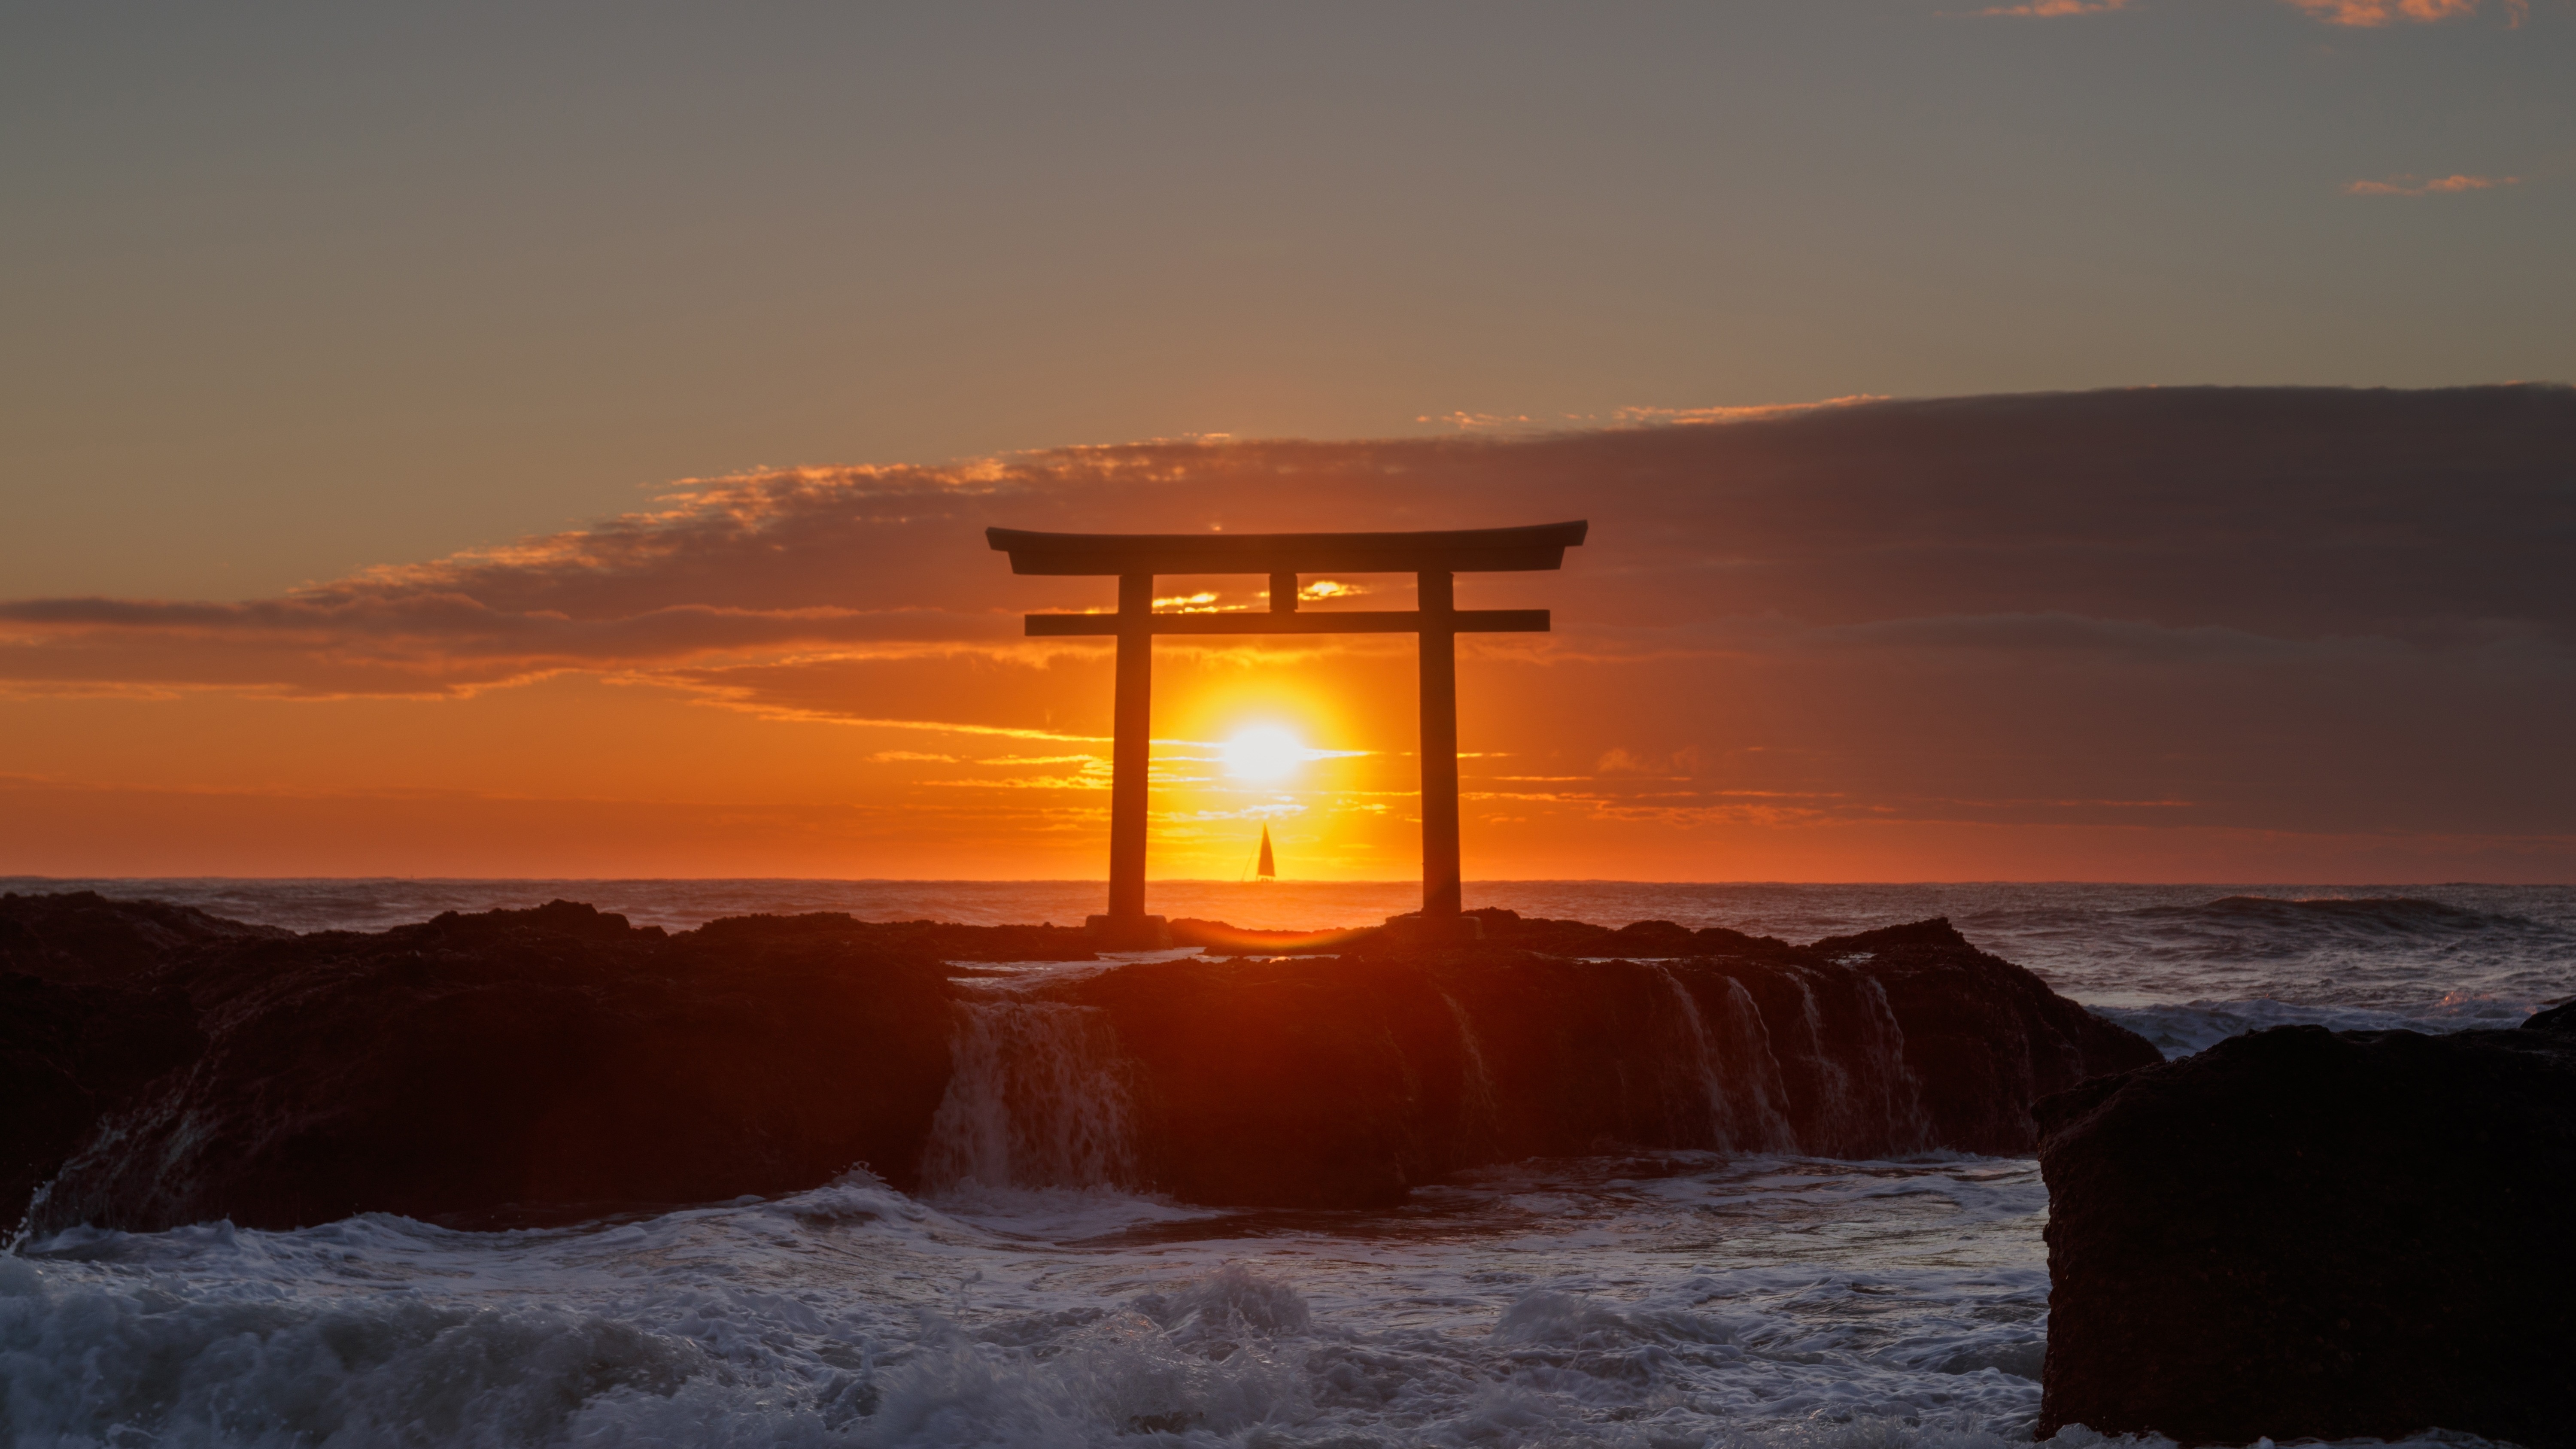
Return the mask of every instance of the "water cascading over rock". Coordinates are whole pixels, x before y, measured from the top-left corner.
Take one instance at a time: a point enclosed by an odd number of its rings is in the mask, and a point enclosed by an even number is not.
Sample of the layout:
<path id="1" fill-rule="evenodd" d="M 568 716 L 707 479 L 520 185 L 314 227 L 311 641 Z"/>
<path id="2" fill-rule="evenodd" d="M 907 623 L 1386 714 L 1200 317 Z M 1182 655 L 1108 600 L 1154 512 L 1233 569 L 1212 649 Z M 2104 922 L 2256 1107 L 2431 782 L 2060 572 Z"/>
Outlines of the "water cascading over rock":
<path id="1" fill-rule="evenodd" d="M 1131 1102 L 1124 1064 L 1105 1013 L 1095 1008 L 993 995 L 959 1001 L 948 1089 L 933 1115 L 918 1180 L 932 1192 L 1002 1188 L 1131 1188 L 1138 1185 Z"/>
<path id="2" fill-rule="evenodd" d="M 12 1014 L 0 1016 L 0 1085 L 22 1084 L 14 1114 L 0 1114 L 0 1224 L 17 1222 L 42 1185 L 36 1231 L 83 1222 L 145 1231 L 216 1218 L 257 1227 L 299 1227 L 370 1210 L 485 1227 L 809 1188 L 862 1163 L 905 1191 L 1037 1188 L 1144 1190 L 1204 1204 L 1300 1207 L 1380 1206 L 1461 1169 L 1537 1157 L 1663 1148 L 1874 1158 L 1929 1150 L 2028 1153 L 2031 1101 L 2095 1075 L 2160 1060 L 2153 1048 L 1931 921 L 1802 947 L 1720 931 L 1490 919 L 1497 939 L 1477 950 L 1417 952 L 1361 941 L 1340 957 L 1138 962 L 1008 984 L 943 961 L 1060 958 L 1074 932 L 855 922 L 843 915 L 732 918 L 673 935 L 570 903 L 433 920 L 384 932 L 288 934 L 94 897 L 5 897 L 0 906 Z"/>
<path id="3" fill-rule="evenodd" d="M 1940 922 L 1839 939 L 1824 951 L 1737 936 L 1695 957 L 1648 961 L 1568 959 L 1509 949 L 1264 960 L 1138 962 L 1036 990 L 1040 997 L 1100 1010 L 1126 1062 L 1140 1185 L 1190 1202 L 1341 1208 L 1392 1203 L 1412 1187 L 1468 1167 L 1529 1158 L 1657 1147 L 1875 1158 L 1939 1149 L 2026 1153 L 2034 1141 L 2029 1102 L 2098 1074 L 2162 1060 L 2147 1042 L 2059 997 L 2029 973 L 1976 951 Z"/>

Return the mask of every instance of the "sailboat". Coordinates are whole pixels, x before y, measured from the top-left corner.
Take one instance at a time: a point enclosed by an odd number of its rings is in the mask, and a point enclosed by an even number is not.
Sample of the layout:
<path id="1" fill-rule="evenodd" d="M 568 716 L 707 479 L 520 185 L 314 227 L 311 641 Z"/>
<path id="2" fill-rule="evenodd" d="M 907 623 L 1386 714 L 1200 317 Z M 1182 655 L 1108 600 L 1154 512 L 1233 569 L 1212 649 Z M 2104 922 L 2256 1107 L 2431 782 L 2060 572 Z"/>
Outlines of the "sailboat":
<path id="1" fill-rule="evenodd" d="M 1265 823 L 1262 828 L 1256 876 L 1261 880 L 1273 880 L 1277 876 L 1270 837 Z"/>

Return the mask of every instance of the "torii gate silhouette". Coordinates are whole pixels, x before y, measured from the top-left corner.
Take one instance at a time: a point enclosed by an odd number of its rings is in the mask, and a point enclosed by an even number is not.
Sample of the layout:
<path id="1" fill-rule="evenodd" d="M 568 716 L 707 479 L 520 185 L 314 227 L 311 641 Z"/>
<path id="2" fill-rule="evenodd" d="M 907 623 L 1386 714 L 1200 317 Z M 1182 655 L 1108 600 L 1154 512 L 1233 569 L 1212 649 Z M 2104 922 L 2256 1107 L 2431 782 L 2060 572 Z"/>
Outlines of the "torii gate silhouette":
<path id="1" fill-rule="evenodd" d="M 1436 935 L 1462 930 L 1454 635 L 1463 632 L 1548 632 L 1552 621 L 1548 610 L 1456 610 L 1453 575 L 1462 572 L 1556 570 L 1566 548 L 1585 542 L 1587 521 L 1528 527 L 1421 532 L 1131 535 L 1044 533 L 988 527 L 989 546 L 1009 554 L 1015 575 L 1117 576 L 1120 602 L 1115 614 L 1030 614 L 1024 620 L 1029 637 L 1112 636 L 1117 638 L 1108 912 L 1088 922 L 1102 945 L 1137 947 L 1163 944 L 1162 920 L 1144 912 L 1152 640 L 1155 635 L 1416 633 L 1419 643 L 1424 928 Z M 1416 573 L 1417 610 L 1298 612 L 1299 576 L 1305 573 Z M 1268 574 L 1269 611 L 1157 615 L 1152 608 L 1156 575 Z"/>

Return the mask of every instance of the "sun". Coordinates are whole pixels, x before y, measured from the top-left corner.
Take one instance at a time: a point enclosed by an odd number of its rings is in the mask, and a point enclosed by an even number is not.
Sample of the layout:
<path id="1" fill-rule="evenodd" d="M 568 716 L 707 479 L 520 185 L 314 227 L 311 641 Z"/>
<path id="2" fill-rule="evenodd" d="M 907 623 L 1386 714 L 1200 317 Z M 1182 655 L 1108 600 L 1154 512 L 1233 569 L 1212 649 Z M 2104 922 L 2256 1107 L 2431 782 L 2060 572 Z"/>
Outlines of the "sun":
<path id="1" fill-rule="evenodd" d="M 1242 730 L 1220 748 L 1228 774 L 1254 783 L 1270 783 L 1284 779 L 1310 758 L 1310 753 L 1292 732 L 1278 726 L 1256 726 Z"/>

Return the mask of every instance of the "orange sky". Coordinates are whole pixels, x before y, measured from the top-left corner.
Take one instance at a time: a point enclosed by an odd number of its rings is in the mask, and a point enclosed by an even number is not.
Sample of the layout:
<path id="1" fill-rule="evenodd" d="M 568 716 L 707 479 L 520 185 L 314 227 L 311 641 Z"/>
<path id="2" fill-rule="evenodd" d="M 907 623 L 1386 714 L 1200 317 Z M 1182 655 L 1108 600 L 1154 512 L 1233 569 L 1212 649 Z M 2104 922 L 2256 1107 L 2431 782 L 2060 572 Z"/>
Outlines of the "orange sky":
<path id="1" fill-rule="evenodd" d="M 52 7 L 15 17 L 0 53 L 0 273 L 0 873 L 1098 877 L 1105 868 L 1106 647 L 1022 637 L 1023 612 L 1107 606 L 1108 581 L 1014 579 L 981 529 L 1430 529 L 1590 519 L 1563 573 L 1463 579 L 1463 605 L 1554 609 L 1554 634 L 1463 641 L 1465 865 L 1470 878 L 2569 880 L 2576 877 L 2569 571 L 2576 418 L 2566 387 L 2447 384 L 2576 376 L 2576 287 L 2568 283 L 2576 0 L 2083 0 L 1597 7 L 830 6 L 619 9 Z M 1268 822 L 1290 876 L 1408 879 L 1417 871 L 1410 642 L 1349 638 L 1161 648 L 1154 872 L 1232 878 Z M 1214 747 L 1265 723 L 1326 752 L 1277 782 L 1229 776 Z M 1259 580 L 1173 580 L 1163 592 L 1253 607 Z M 1352 579 L 1349 607 L 1403 607 L 1406 580 Z"/>
<path id="2" fill-rule="evenodd" d="M 2565 479 L 2576 474 L 2576 392 L 2513 387 L 2418 393 L 2188 389 L 1844 405 L 1710 423 L 1531 437 L 1338 443 L 1175 442 L 1014 455 L 956 467 L 797 470 L 682 485 L 654 513 L 240 603 L 57 598 L 0 604 L 1 874 L 1096 877 L 1104 871 L 1109 660 L 1102 644 L 1020 638 L 1023 611 L 1108 606 L 1109 580 L 1013 578 L 983 526 L 1158 531 L 1479 526 L 1589 517 L 1594 532 L 1561 573 L 1462 577 L 1461 606 L 1554 608 L 1556 633 L 1461 640 L 1468 877 L 1690 879 L 2568 880 L 2576 847 L 2562 732 L 2571 701 Z M 1266 821 L 1290 876 L 1403 879 L 1416 872 L 1411 641 L 1353 637 L 1158 645 L 1154 875 L 1234 878 Z M 1273 784 L 1231 777 L 1213 746 L 1263 724 L 1329 752 Z M 1167 580 L 1159 592 L 1257 608 L 1262 579 Z M 1406 579 L 1349 578 L 1348 607 L 1409 607 Z"/>

